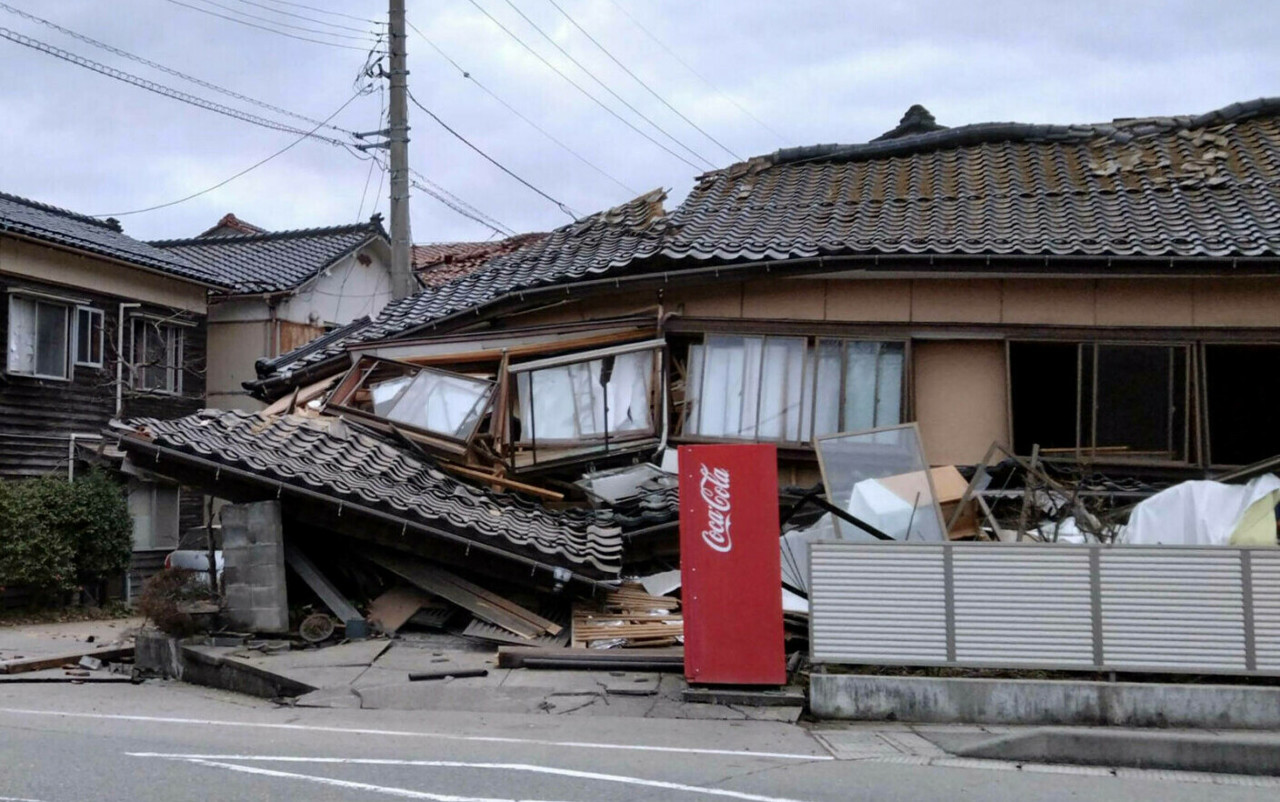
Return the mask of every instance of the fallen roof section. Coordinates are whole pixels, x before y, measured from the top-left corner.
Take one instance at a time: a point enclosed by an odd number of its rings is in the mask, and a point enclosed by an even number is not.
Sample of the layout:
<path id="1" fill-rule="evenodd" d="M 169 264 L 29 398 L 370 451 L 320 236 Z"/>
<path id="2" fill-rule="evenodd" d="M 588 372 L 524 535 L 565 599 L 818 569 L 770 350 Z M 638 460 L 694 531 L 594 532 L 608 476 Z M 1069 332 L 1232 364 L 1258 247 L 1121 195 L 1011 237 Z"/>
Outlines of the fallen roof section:
<path id="1" fill-rule="evenodd" d="M 120 443 L 122 450 L 144 460 L 146 470 L 164 475 L 176 466 L 196 470 L 204 479 L 204 488 L 213 492 L 224 477 L 254 482 L 277 494 L 303 496 L 312 502 L 373 514 L 404 528 L 482 549 L 490 554 L 548 570 L 563 569 L 588 583 L 615 578 L 621 568 L 622 536 L 607 516 L 584 510 L 552 511 L 513 494 L 498 494 L 458 481 L 409 452 L 354 430 L 341 420 L 283 416 L 266 419 L 252 412 L 207 410 L 175 420 L 138 419 L 127 422 Z"/>
<path id="2" fill-rule="evenodd" d="M 368 243 L 380 239 L 387 242 L 388 236 L 377 218 L 367 223 L 277 232 L 245 233 L 225 232 L 188 239 L 152 241 L 154 247 L 197 266 L 233 286 L 235 293 L 283 292 L 295 289 L 347 254 Z"/>
<path id="3" fill-rule="evenodd" d="M 496 241 L 433 243 L 424 245 L 414 245 L 412 249 L 412 265 L 420 280 L 426 287 L 438 287 L 485 267 L 489 261 L 499 256 L 516 251 L 547 237 L 547 233 L 526 233 Z"/>

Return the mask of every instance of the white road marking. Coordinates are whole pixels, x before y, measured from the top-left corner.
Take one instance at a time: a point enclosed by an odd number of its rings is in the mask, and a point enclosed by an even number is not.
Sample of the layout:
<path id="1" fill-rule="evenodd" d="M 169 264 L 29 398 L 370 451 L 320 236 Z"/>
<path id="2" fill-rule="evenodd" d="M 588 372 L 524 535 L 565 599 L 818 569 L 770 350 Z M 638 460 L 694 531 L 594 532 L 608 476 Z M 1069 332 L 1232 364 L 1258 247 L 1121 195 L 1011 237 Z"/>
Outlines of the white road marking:
<path id="1" fill-rule="evenodd" d="M 11 797 L 4 796 L 0 796 L 0 802 L 43 802 L 40 800 L 36 800 L 32 799 Z"/>
<path id="2" fill-rule="evenodd" d="M 396 766 L 439 768 L 464 768 L 513 771 L 555 775 L 579 779 L 628 784 L 744 800 L 748 802 L 800 802 L 792 799 L 768 796 L 737 791 L 619 775 L 542 766 L 530 764 L 372 758 L 334 758 L 328 757 L 143 753 L 128 752 L 128 756 L 172 759 L 203 763 L 213 761 L 266 762 L 353 765 Z"/>
<path id="3" fill-rule="evenodd" d="M 253 728 L 313 732 L 434 739 L 476 743 L 494 743 L 569 748 L 711 755 L 809 761 L 825 761 L 836 759 L 829 755 L 679 747 L 588 742 L 557 741 L 490 736 L 469 736 L 446 733 L 438 733 L 312 725 L 182 718 L 115 714 L 106 714 L 7 708 L 0 708 L 0 713 L 21 715 L 188 725 L 211 727 Z"/>
<path id="4" fill-rule="evenodd" d="M 447 795 L 390 786 L 383 786 L 365 783 L 299 774 L 213 761 L 191 759 L 190 763 L 225 769 L 242 773 L 286 779 L 299 780 L 332 786 L 366 791 L 405 798 L 428 800 L 435 802 L 549 802 L 541 800 L 522 800 L 467 796 Z"/>

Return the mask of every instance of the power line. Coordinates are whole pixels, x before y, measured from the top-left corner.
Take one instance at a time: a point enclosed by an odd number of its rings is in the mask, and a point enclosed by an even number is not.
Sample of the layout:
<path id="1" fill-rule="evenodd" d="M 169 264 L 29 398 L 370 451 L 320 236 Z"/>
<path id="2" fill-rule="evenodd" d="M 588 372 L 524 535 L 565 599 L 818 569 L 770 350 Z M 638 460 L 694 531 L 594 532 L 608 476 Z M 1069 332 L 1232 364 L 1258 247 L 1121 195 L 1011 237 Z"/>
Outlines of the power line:
<path id="1" fill-rule="evenodd" d="M 719 88 L 688 63 L 629 12 L 616 0 L 609 1 L 628 18 L 635 26 L 660 47 L 678 63 L 723 98 L 727 100 L 746 116 L 771 133 L 785 144 L 790 143 L 793 139 L 781 133 L 757 117 L 751 112 L 740 104 L 731 96 Z"/>
<path id="2" fill-rule="evenodd" d="M 304 37 L 292 34 L 270 27 L 259 25 L 185 3 L 178 0 L 168 0 L 168 2 L 202 13 L 250 27 L 284 36 L 292 39 L 325 45 L 337 48 L 361 51 L 364 52 L 364 48 L 343 44 Z"/>
<path id="3" fill-rule="evenodd" d="M 173 206 L 195 198 L 213 191 L 233 181 L 283 154 L 311 136 L 323 123 L 311 131 L 303 134 L 284 147 L 245 169 L 210 187 L 176 200 L 140 209 L 106 214 L 90 215 L 94 217 L 119 217 L 143 213 Z M 326 123 L 335 117 L 361 95 L 357 93 L 346 101 L 325 120 Z"/>
<path id="4" fill-rule="evenodd" d="M 640 194 L 638 190 L 630 187 L 588 159 L 537 124 L 483 84 L 470 72 L 463 68 L 431 39 L 409 21 L 408 26 L 442 57 L 458 70 L 462 77 L 468 80 L 517 117 L 584 164 L 634 196 Z"/>
<path id="5" fill-rule="evenodd" d="M 715 164 L 678 139 L 632 105 L 575 58 L 529 17 L 511 0 L 503 0 L 511 8 L 558 51 L 574 64 L 603 89 L 627 108 L 674 143 L 710 167 L 714 169 Z"/>
<path id="6" fill-rule="evenodd" d="M 271 120 L 210 101 L 99 63 L 0 26 L 0 37 L 112 78 L 167 97 L 239 120 L 273 130 L 302 135 L 343 148 L 347 144 L 338 139 L 322 135 L 309 131 Z"/>
<path id="7" fill-rule="evenodd" d="M 299 26 L 289 23 L 248 13 L 212 0 L 198 0 L 207 5 L 215 7 L 246 18 L 268 23 L 272 25 L 292 30 L 344 39 L 361 41 L 370 38 L 367 32 L 361 32 L 362 36 L 355 36 Z"/>
<path id="8" fill-rule="evenodd" d="M 578 216 L 562 202 L 554 198 L 521 177 L 490 156 L 448 125 L 439 117 L 420 103 L 412 93 L 408 92 L 409 99 L 420 109 L 447 131 L 492 164 L 517 181 L 540 196 L 554 204 L 572 219 L 576 220 Z"/>
<path id="9" fill-rule="evenodd" d="M 621 69 L 667 108 L 721 149 L 740 162 L 743 158 L 737 154 L 677 109 L 641 78 L 618 59 L 602 44 L 584 28 L 561 6 L 554 0 L 548 0 L 569 22 Z"/>
<path id="10" fill-rule="evenodd" d="M 282 5 L 299 8 L 333 16 L 358 21 L 382 25 L 387 23 L 369 19 L 332 11 L 287 0 L 269 0 L 271 2 Z"/>
<path id="11" fill-rule="evenodd" d="M 317 24 L 331 27 L 339 30 L 343 30 L 367 35 L 370 31 L 345 25 L 319 20 L 309 16 L 278 10 L 270 6 L 248 0 L 237 0 L 242 4 L 262 9 L 274 14 L 299 19 Z"/>
<path id="12" fill-rule="evenodd" d="M 467 0 L 471 4 L 505 33 L 546 66 L 557 74 L 594 103 L 635 132 L 670 155 L 694 169 L 702 169 L 700 166 L 680 155 L 642 130 L 597 98 L 526 43 L 517 35 L 494 17 L 475 0 Z"/>
<path id="13" fill-rule="evenodd" d="M 424 184 L 443 195 L 459 207 L 454 210 L 460 213 L 471 212 L 467 216 L 475 215 L 472 218 L 497 232 L 506 236 L 513 236 L 517 232 L 489 215 L 476 208 L 442 186 L 428 178 L 419 172 L 410 168 L 411 174 Z"/>
<path id="14" fill-rule="evenodd" d="M 4 3 L 0 1 L 0 8 L 96 47 L 219 93 L 273 112 L 312 124 L 318 124 L 318 120 L 255 99 L 211 83 L 104 43 Z M 323 125 L 327 128 L 347 134 L 351 132 L 331 125 Z"/>

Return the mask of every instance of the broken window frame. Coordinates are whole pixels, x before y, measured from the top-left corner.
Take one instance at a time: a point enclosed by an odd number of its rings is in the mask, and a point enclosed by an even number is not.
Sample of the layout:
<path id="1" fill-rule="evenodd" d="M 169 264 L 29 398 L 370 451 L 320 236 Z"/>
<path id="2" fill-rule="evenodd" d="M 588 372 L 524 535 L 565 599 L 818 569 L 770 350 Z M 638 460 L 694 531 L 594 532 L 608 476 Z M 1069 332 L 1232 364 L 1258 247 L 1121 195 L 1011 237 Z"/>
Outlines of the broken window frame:
<path id="1" fill-rule="evenodd" d="M 777 334 L 710 330 L 702 333 L 700 341 L 690 344 L 685 371 L 686 387 L 680 417 L 680 440 L 686 442 L 771 442 L 787 447 L 811 450 L 815 438 L 847 431 L 853 428 L 886 428 L 909 421 L 909 390 L 911 358 L 910 340 L 906 337 L 855 337 L 815 334 Z M 711 338 L 760 339 L 760 365 L 757 369 L 757 395 L 762 387 L 765 373 L 763 367 L 770 340 L 804 341 L 800 380 L 801 390 L 795 440 L 786 435 L 787 423 L 782 437 L 759 436 L 761 404 L 758 395 L 754 405 L 756 419 L 751 434 L 708 434 L 690 431 L 690 424 L 695 415 L 700 415 L 699 400 L 703 394 L 701 386 L 696 396 L 690 392 L 695 374 L 694 361 L 696 352 L 703 361 Z M 851 426 L 848 394 L 850 367 L 850 347 L 860 345 L 875 345 L 876 386 L 873 395 L 872 427 Z M 816 410 L 820 407 L 819 382 L 821 350 L 824 345 L 834 345 L 840 348 L 836 427 L 830 430 L 818 431 Z M 897 419 L 889 420 L 880 417 L 880 403 L 888 395 L 881 390 L 884 377 L 882 357 L 886 352 L 885 346 L 895 346 L 900 362 L 898 381 L 896 385 Z M 706 373 L 704 360 L 696 372 L 701 385 L 705 385 Z"/>
<path id="2" fill-rule="evenodd" d="M 596 458 L 658 439 L 661 427 L 665 427 L 667 344 L 665 339 L 650 339 L 610 347 L 508 365 L 504 373 L 508 384 L 507 442 L 511 443 L 513 463 L 516 450 L 528 450 L 533 463 L 516 468 L 525 469 L 565 457 L 564 451 L 574 451 L 570 458 Z M 534 373 L 546 370 L 553 370 L 630 354 L 649 352 L 651 359 L 647 395 L 649 426 L 644 429 L 612 431 L 608 430 L 608 411 L 604 412 L 605 429 L 600 433 L 578 438 L 545 438 L 537 436 L 536 407 L 530 399 L 529 420 L 523 418 L 520 374 L 529 374 L 528 386 L 535 386 Z M 521 425 L 520 438 L 516 437 L 511 427 L 514 417 L 519 417 Z M 539 450 L 558 452 L 551 460 L 538 458 Z"/>
<path id="3" fill-rule="evenodd" d="M 324 412 L 337 411 L 382 429 L 413 435 L 415 440 L 458 454 L 465 453 L 481 432 L 481 424 L 493 406 L 497 388 L 496 381 L 436 367 L 380 357 L 364 355 L 357 360 L 324 402 Z M 379 415 L 352 405 L 351 400 L 358 391 L 367 389 L 367 382 L 379 367 L 388 366 L 399 369 L 402 377 L 414 377 L 423 372 L 485 385 L 486 391 L 474 404 L 464 420 L 472 421 L 469 429 L 463 437 Z"/>
<path id="4" fill-rule="evenodd" d="M 1179 466 L 1197 464 L 1197 452 L 1203 453 L 1202 438 L 1197 436 L 1203 427 L 1197 407 L 1204 408 L 1198 381 L 1202 363 L 1196 342 L 1184 339 L 1170 340 L 1139 339 L 1135 340 L 1060 340 L 1040 338 L 1010 338 L 1005 340 L 1008 421 L 1011 445 L 1019 440 L 1014 403 L 1013 349 L 1017 344 L 1074 345 L 1076 351 L 1075 446 L 1040 449 L 1041 458 L 1052 458 L 1056 454 L 1079 460 L 1116 463 L 1150 463 Z M 1165 348 L 1169 353 L 1167 422 L 1169 451 L 1117 451 L 1115 446 L 1098 445 L 1099 381 L 1099 356 L 1104 348 Z M 1178 350 L 1182 351 L 1181 390 L 1174 386 L 1178 375 L 1176 356 Z M 1173 429 L 1179 416 L 1181 420 L 1180 454 L 1173 446 L 1180 441 Z"/>

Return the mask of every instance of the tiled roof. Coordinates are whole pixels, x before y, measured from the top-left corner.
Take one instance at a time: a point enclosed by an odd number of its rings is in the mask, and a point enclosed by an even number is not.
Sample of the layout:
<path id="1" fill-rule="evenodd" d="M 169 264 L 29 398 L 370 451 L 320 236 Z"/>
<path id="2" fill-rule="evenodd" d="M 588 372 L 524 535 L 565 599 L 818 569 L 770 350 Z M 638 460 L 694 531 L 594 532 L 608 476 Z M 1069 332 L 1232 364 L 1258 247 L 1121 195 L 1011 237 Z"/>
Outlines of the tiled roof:
<path id="1" fill-rule="evenodd" d="M 173 420 L 135 419 L 125 425 L 150 437 L 154 445 L 253 473 L 265 479 L 322 493 L 336 500 L 370 506 L 393 515 L 550 565 L 568 568 L 578 574 L 598 578 L 617 574 L 621 564 L 622 537 L 606 516 L 583 510 L 550 511 L 541 505 L 510 494 L 500 495 L 457 481 L 411 453 L 351 429 L 338 419 L 315 419 L 293 416 L 263 418 L 255 413 L 206 411 Z M 121 437 L 121 447 L 129 452 L 134 436 Z M 148 469 L 163 470 L 163 459 Z"/>
<path id="2" fill-rule="evenodd" d="M 352 250 L 377 237 L 385 239 L 387 235 L 378 220 L 362 224 L 255 234 L 236 234 L 227 232 L 214 236 L 152 242 L 154 246 L 219 276 L 234 286 L 236 293 L 280 292 L 294 289 Z"/>
<path id="3" fill-rule="evenodd" d="M 656 190 L 623 205 L 592 215 L 556 230 L 537 242 L 493 258 L 481 269 L 450 282 L 388 304 L 374 320 L 363 326 L 353 327 L 347 337 L 319 350 L 305 346 L 259 365 L 260 376 L 276 372 L 291 372 L 341 354 L 347 344 L 385 339 L 440 317 L 487 302 L 513 290 L 576 279 L 594 273 L 600 273 L 656 248 L 664 214 L 662 203 L 666 192 Z"/>
<path id="4" fill-rule="evenodd" d="M 198 264 L 188 262 L 179 255 L 167 252 L 125 235 L 115 221 L 104 221 L 5 193 L 0 193 L 0 231 L 7 231 L 57 245 L 73 248 L 147 268 L 206 285 L 221 287 L 227 284 L 217 274 Z"/>
<path id="5" fill-rule="evenodd" d="M 669 258 L 703 260 L 780 259 L 842 253 L 868 253 L 1202 257 L 1276 256 L 1280 248 L 1280 98 L 1242 104 L 1199 117 L 1157 118 L 1078 126 L 985 124 L 904 134 L 854 146 L 829 145 L 786 150 L 706 174 L 673 216 L 660 252 Z"/>
<path id="6" fill-rule="evenodd" d="M 437 287 L 482 268 L 494 257 L 512 252 L 545 238 L 547 233 L 530 233 L 518 235 L 499 241 L 438 243 L 412 246 L 412 266 L 422 283 L 428 287 Z"/>
<path id="7" fill-rule="evenodd" d="M 492 259 L 479 271 L 387 306 L 376 320 L 322 349 L 292 352 L 264 365 L 264 373 L 294 371 L 341 354 L 344 344 L 393 337 L 516 291 L 622 271 L 638 274 L 662 257 L 664 271 L 720 263 L 837 255 L 891 254 L 1190 258 L 1280 257 L 1280 98 L 1240 103 L 1196 117 L 1162 117 L 1068 126 L 989 123 L 944 129 L 923 107 L 912 107 L 898 127 L 869 143 L 791 148 L 705 174 L 677 210 L 664 215 L 657 192 L 558 230 L 538 243 Z"/>

